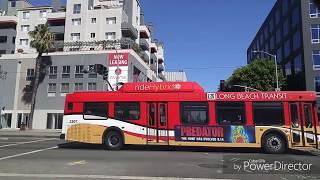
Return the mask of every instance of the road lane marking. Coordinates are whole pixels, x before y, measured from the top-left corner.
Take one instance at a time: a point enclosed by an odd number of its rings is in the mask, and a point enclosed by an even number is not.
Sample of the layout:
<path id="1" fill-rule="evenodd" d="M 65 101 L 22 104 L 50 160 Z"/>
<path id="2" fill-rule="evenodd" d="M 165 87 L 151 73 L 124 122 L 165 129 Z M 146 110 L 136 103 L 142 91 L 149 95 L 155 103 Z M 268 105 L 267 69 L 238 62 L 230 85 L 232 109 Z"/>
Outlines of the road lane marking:
<path id="1" fill-rule="evenodd" d="M 72 166 L 77 165 L 83 165 L 87 163 L 85 160 L 81 160 L 83 161 L 77 161 L 68 163 L 68 165 Z"/>
<path id="2" fill-rule="evenodd" d="M 8 156 L 0 158 L 0 162 L 2 160 L 4 160 L 8 159 L 22 156 L 32 154 L 39 152 L 40 152 L 44 151 L 59 148 L 56 146 L 52 147 L 43 149 L 36 150 L 24 153 L 14 155 L 10 156 Z"/>
<path id="3" fill-rule="evenodd" d="M 175 180 L 237 180 L 235 179 L 224 179 L 204 178 L 189 178 L 169 177 L 157 177 L 137 176 L 117 176 L 97 175 L 84 175 L 64 174 L 26 174 L 6 173 L 0 173 L 0 177 L 11 177 L 38 178 L 68 178 L 87 179 L 111 179 L 130 180 L 134 179 L 137 180 L 151 180 L 149 179 L 156 180 L 168 180 L 166 179 Z"/>
<path id="4" fill-rule="evenodd" d="M 28 144 L 37 142 L 46 141 L 52 140 L 56 140 L 56 138 L 50 138 L 46 139 L 43 139 L 31 141 L 23 142 L 15 143 L 13 144 L 1 145 L 0 148 L 14 146 L 24 144 Z"/>

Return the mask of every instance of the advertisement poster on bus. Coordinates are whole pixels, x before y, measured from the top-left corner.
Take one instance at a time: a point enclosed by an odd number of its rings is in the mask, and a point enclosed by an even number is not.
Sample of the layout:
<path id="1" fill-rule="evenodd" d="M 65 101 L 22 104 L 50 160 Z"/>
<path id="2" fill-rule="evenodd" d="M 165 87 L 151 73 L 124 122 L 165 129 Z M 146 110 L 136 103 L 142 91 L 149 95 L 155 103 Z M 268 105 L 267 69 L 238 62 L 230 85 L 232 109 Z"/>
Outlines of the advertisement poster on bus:
<path id="1" fill-rule="evenodd" d="M 108 64 L 109 70 L 109 74 L 108 79 L 113 89 L 117 89 L 116 88 L 117 77 L 119 83 L 127 83 L 128 81 L 128 70 L 129 54 L 127 53 L 110 53 L 109 56 L 109 60 Z"/>
<path id="2" fill-rule="evenodd" d="M 255 135 L 255 129 L 254 127 L 242 126 L 176 126 L 175 131 L 175 140 L 178 141 L 201 142 L 213 142 L 234 143 L 254 143 L 256 142 Z"/>

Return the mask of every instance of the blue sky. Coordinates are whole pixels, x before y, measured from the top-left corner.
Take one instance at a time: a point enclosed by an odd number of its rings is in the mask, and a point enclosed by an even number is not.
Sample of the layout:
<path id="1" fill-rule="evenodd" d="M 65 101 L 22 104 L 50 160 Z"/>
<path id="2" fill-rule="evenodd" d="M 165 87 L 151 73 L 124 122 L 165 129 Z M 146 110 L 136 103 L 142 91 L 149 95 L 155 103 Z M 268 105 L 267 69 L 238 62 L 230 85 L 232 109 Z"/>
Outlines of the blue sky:
<path id="1" fill-rule="evenodd" d="M 232 73 L 235 68 L 246 64 L 246 51 L 256 33 L 274 4 L 276 0 L 204 0 L 140 0 L 145 14 L 145 22 L 153 22 L 155 38 L 164 42 L 165 46 L 165 61 L 167 71 L 184 69 L 187 73 L 188 79 L 199 83 L 208 91 L 216 91 L 220 80 L 228 78 Z M 49 0 L 31 0 L 36 5 L 48 4 Z"/>

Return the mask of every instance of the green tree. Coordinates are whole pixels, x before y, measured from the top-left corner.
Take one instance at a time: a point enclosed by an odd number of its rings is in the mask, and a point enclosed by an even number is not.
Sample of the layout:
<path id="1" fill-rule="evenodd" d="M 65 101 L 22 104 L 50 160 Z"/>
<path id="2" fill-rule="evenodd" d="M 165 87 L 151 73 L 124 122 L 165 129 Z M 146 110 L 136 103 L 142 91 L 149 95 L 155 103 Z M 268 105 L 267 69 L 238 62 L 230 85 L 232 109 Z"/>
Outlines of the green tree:
<path id="1" fill-rule="evenodd" d="M 38 54 L 36 59 L 35 66 L 35 74 L 32 87 L 32 91 L 31 106 L 29 120 L 29 128 L 32 129 L 32 125 L 36 101 L 37 91 L 38 89 L 40 76 L 42 67 L 44 66 L 43 57 L 42 58 L 43 53 L 48 53 L 51 48 L 53 47 L 54 39 L 54 34 L 49 31 L 49 29 L 48 24 L 41 24 L 37 26 L 36 26 L 34 30 L 29 32 L 29 36 L 31 37 L 31 47 L 35 48 Z"/>
<path id="2" fill-rule="evenodd" d="M 231 76 L 227 79 L 226 84 L 227 85 L 225 89 L 226 91 L 230 91 L 234 90 L 233 85 L 239 85 L 253 88 L 262 91 L 274 91 L 276 86 L 276 77 L 275 73 L 276 71 L 276 67 L 273 60 L 265 59 L 256 59 L 256 60 L 249 64 L 243 67 L 241 67 L 235 70 Z M 282 88 L 286 83 L 286 78 L 281 71 L 281 67 L 278 67 L 278 72 L 279 88 Z"/>

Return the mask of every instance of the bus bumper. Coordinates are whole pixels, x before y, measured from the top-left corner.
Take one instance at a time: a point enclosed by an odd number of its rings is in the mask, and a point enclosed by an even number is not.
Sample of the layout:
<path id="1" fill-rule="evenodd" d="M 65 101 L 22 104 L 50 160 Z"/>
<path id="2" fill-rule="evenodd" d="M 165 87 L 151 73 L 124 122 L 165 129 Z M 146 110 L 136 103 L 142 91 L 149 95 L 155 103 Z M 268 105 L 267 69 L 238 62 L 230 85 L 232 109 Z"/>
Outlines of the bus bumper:
<path id="1" fill-rule="evenodd" d="M 60 137 L 60 139 L 65 139 L 65 134 L 61 134 Z"/>

